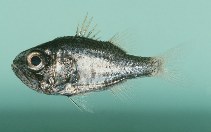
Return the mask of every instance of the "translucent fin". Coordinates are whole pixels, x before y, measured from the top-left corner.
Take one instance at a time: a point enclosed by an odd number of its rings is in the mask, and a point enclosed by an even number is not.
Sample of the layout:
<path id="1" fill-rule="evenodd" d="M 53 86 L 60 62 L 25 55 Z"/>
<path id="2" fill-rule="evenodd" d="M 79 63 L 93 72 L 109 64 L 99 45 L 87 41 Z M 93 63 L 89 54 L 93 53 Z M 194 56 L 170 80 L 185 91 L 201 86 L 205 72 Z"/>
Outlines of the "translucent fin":
<path id="1" fill-rule="evenodd" d="M 116 34 L 109 39 L 109 43 L 110 41 L 111 43 L 117 45 L 115 44 L 119 44 L 121 40 L 120 37 L 119 33 Z"/>
<path id="2" fill-rule="evenodd" d="M 114 97 L 122 102 L 131 102 L 135 99 L 133 99 L 133 95 L 131 90 L 132 90 L 131 86 L 127 85 L 127 83 L 123 83 L 121 84 L 117 85 L 119 86 L 115 86 L 111 88 L 110 89 L 111 93 L 115 96 Z"/>
<path id="3" fill-rule="evenodd" d="M 126 31 L 119 32 L 112 36 L 108 41 L 109 42 L 119 47 L 123 50 L 124 50 L 125 52 L 124 47 L 130 44 L 133 45 L 131 44 L 135 42 L 131 42 L 132 39 L 131 39 L 133 35 L 131 35 L 131 34 L 128 30 L 124 30 Z"/>
<path id="4" fill-rule="evenodd" d="M 92 113 L 94 113 L 94 111 L 89 107 L 86 105 L 88 104 L 84 97 L 86 96 L 84 95 L 79 95 L 77 96 L 68 96 L 68 97 L 75 106 L 82 112 L 86 111 Z"/>
<path id="5" fill-rule="evenodd" d="M 121 32 L 117 33 L 111 37 L 108 41 L 112 43 L 113 44 L 118 45 L 122 43 L 124 43 L 125 40 L 128 40 L 128 35 L 129 35 L 127 31 L 123 31 L 125 32 Z"/>
<path id="6" fill-rule="evenodd" d="M 175 84 L 180 86 L 184 86 L 185 83 L 183 82 L 187 81 L 181 66 L 183 66 L 184 65 L 186 56 L 185 55 L 185 47 L 184 45 L 180 45 L 176 47 L 171 49 L 166 52 L 155 57 L 160 62 L 157 74 L 154 75 L 157 77 L 161 77 L 163 79 L 167 80 L 167 81 Z"/>
<path id="7" fill-rule="evenodd" d="M 88 17 L 88 13 L 87 13 L 81 25 L 79 24 L 78 24 L 76 32 L 76 36 L 84 37 L 93 39 L 97 39 L 96 40 L 100 38 L 97 36 L 100 32 L 100 30 L 97 30 L 96 32 L 97 25 L 96 23 L 93 27 L 92 24 L 93 17 L 89 18 Z"/>

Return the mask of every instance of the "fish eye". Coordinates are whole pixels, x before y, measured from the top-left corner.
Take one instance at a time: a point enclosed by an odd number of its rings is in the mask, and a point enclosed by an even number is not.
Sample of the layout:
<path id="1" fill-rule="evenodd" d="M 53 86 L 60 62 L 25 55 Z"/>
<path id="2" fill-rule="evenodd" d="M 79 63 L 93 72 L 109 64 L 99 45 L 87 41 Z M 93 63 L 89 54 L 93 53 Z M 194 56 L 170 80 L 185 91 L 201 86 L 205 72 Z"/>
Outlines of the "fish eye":
<path id="1" fill-rule="evenodd" d="M 41 62 L 41 58 L 38 56 L 33 56 L 31 59 L 31 64 L 35 66 L 38 66 Z"/>
<path id="2" fill-rule="evenodd" d="M 30 53 L 27 57 L 28 67 L 33 70 L 39 70 L 43 68 L 44 66 L 44 60 L 41 54 L 42 53 L 37 52 L 34 52 Z"/>

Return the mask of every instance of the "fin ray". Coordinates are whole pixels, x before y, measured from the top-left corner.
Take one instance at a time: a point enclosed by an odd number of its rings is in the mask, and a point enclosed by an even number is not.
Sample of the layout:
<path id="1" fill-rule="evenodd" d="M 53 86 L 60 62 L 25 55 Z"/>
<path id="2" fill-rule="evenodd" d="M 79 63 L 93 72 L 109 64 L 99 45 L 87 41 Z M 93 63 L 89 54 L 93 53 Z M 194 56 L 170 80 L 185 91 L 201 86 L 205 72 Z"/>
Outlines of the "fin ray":
<path id="1" fill-rule="evenodd" d="M 129 44 L 134 43 L 132 42 L 131 41 L 131 36 L 134 36 L 130 34 L 128 30 L 124 30 L 126 31 L 119 32 L 113 35 L 108 41 L 108 42 L 113 43 L 111 44 L 118 46 L 119 48 L 120 46 L 122 50 L 126 53 L 126 51 L 123 47 Z"/>
<path id="2" fill-rule="evenodd" d="M 131 86 L 130 86 L 125 83 L 123 84 L 119 84 L 119 86 L 117 86 L 110 88 L 111 93 L 118 99 L 122 102 L 126 102 L 127 101 L 132 102 L 133 100 L 133 95 L 131 91 L 129 90 L 132 90 Z"/>
<path id="3" fill-rule="evenodd" d="M 87 101 L 84 99 L 85 95 L 78 95 L 80 96 L 75 96 L 71 97 L 73 96 L 68 96 L 68 100 L 69 98 L 73 104 L 82 112 L 86 111 L 87 112 L 94 113 L 94 112 L 91 108 L 87 106 Z"/>
<path id="4" fill-rule="evenodd" d="M 186 53 L 184 47 L 185 49 L 184 45 L 179 45 L 176 47 L 171 49 L 166 52 L 155 57 L 161 61 L 160 69 L 156 75 L 155 76 L 155 77 L 159 77 L 166 80 L 171 83 L 173 83 L 180 86 L 184 87 L 185 85 L 185 81 L 187 81 L 187 79 L 184 74 L 184 71 L 182 69 L 181 64 L 183 65 L 185 63 L 184 59 L 187 58 L 183 55 Z"/>
<path id="5" fill-rule="evenodd" d="M 76 30 L 76 35 L 74 36 L 84 37 L 92 39 L 96 39 L 97 40 L 96 38 L 98 38 L 98 34 L 100 33 L 100 30 L 96 31 L 97 25 L 96 23 L 93 27 L 92 25 L 93 17 L 89 18 L 88 15 L 88 13 L 87 13 L 81 25 L 81 27 L 79 23 Z M 90 28 L 91 27 L 93 28 Z"/>

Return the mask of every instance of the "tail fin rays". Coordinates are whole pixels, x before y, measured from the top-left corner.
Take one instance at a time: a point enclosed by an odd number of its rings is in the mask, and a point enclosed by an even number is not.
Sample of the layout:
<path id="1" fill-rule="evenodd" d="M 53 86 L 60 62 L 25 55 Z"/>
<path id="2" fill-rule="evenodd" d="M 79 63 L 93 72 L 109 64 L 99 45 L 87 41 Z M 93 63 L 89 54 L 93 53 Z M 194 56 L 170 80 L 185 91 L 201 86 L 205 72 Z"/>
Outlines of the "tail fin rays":
<path id="1" fill-rule="evenodd" d="M 176 47 L 169 50 L 168 51 L 161 54 L 157 56 L 154 57 L 160 61 L 159 69 L 155 77 L 158 77 L 167 80 L 168 82 L 172 82 L 176 84 L 182 86 L 180 85 L 184 86 L 185 78 L 183 72 L 181 68 L 181 65 L 185 63 L 183 61 L 185 57 L 184 54 L 184 49 L 183 45 L 180 45 Z"/>

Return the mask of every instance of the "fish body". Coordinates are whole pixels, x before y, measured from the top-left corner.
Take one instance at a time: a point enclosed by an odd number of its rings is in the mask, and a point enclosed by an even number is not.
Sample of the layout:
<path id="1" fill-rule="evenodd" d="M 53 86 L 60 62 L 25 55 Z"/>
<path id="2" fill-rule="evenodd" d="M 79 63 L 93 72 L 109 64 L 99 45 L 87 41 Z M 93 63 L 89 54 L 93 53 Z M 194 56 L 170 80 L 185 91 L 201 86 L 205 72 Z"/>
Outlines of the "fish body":
<path id="1" fill-rule="evenodd" d="M 92 18 L 88 19 L 87 15 L 81 25 L 77 27 L 76 35 L 72 36 L 59 37 L 50 41 L 31 48 L 24 51 L 17 55 L 13 61 L 12 65 L 12 69 L 17 77 L 28 87 L 38 92 L 50 95 L 61 95 L 66 96 L 81 110 L 92 111 L 87 108 L 81 99 L 78 100 L 77 97 L 81 97 L 86 93 L 111 89 L 112 93 L 115 88 L 115 85 L 125 82 L 127 80 L 140 77 L 164 77 L 168 80 L 177 80 L 178 78 L 175 67 L 179 63 L 175 62 L 180 48 L 175 48 L 170 50 L 165 53 L 158 56 L 146 57 L 131 55 L 118 46 L 116 44 L 119 38 L 120 37 L 115 35 L 107 41 L 98 40 L 97 36 L 96 25 L 91 27 Z"/>
<path id="2" fill-rule="evenodd" d="M 127 80 L 140 77 L 150 77 L 161 76 L 171 80 L 176 80 L 177 78 L 174 67 L 176 63 L 174 59 L 177 55 L 180 48 L 176 48 L 158 56 L 150 57 L 146 57 L 131 55 L 116 45 L 116 39 L 120 39 L 113 37 L 107 41 L 103 41 L 96 38 L 98 32 L 96 32 L 96 26 L 91 27 L 92 18 L 88 19 L 87 15 L 81 25 L 77 27 L 76 35 L 70 36 L 60 37 L 48 42 L 39 45 L 24 51 L 17 55 L 12 64 L 12 69 L 18 78 L 28 87 L 38 92 L 50 95 L 61 95 L 69 97 L 74 104 L 80 109 L 88 110 L 80 101 L 75 101 L 74 97 L 97 91 L 102 91 L 110 89 L 115 89 L 115 85 L 125 82 Z"/>
<path id="3" fill-rule="evenodd" d="M 20 79 L 29 87 L 37 91 L 42 93 L 55 95 L 58 94 L 62 95 L 71 96 L 86 93 L 88 92 L 105 90 L 128 79 L 139 77 L 145 77 L 154 76 L 159 73 L 159 71 L 162 66 L 162 60 L 158 58 L 148 57 L 143 57 L 131 55 L 128 54 L 123 50 L 111 42 L 107 41 L 101 41 L 79 36 L 68 36 L 64 37 L 60 37 L 46 43 L 42 44 L 20 53 L 13 62 L 13 70 Z"/>

